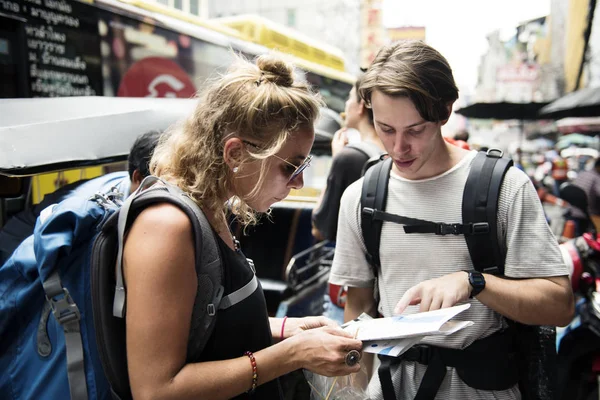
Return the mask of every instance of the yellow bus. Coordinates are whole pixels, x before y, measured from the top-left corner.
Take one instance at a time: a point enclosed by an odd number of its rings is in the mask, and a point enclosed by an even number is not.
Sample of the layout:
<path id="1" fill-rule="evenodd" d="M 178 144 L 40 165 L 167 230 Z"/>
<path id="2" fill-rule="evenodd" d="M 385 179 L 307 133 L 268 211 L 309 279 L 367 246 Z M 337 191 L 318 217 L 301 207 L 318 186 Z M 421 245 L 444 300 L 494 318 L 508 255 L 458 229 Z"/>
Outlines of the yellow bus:
<path id="1" fill-rule="evenodd" d="M 280 52 L 291 53 L 290 58 L 299 67 L 299 71 L 322 95 L 328 107 L 338 112 L 343 111 L 345 101 L 354 81 L 352 76 L 343 71 L 343 58 L 337 49 L 300 39 L 294 34 L 261 21 L 261 36 L 250 37 L 247 32 L 220 22 L 202 19 L 159 4 L 136 0 L 64 0 L 53 2 L 38 0 L 29 0 L 22 2 L 13 2 L 0 13 L 0 60 L 9 67 L 0 70 L 0 97 L 41 97 L 76 96 L 174 97 L 189 98 L 215 74 L 224 71 L 232 61 L 232 50 L 250 57 L 270 51 L 270 47 L 276 47 Z M 44 195 L 63 185 L 82 178 L 92 178 L 105 172 L 100 168 L 35 177 L 32 200 L 37 203 Z"/>

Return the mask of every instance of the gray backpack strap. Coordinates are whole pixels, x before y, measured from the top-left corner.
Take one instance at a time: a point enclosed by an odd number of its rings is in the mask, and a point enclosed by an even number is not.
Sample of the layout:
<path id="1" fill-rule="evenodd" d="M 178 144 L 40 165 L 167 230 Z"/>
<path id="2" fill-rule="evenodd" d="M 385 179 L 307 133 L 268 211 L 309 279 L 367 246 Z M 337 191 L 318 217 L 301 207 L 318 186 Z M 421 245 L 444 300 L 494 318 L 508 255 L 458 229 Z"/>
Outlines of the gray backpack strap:
<path id="1" fill-rule="evenodd" d="M 153 176 L 149 176 L 143 180 L 138 188 L 123 204 L 119 212 L 117 233 L 118 237 L 118 250 L 116 262 L 116 277 L 115 294 L 113 306 L 113 316 L 120 318 L 124 318 L 125 312 L 125 292 L 122 268 L 123 248 L 127 219 L 132 202 L 138 196 L 141 191 L 157 182 L 159 179 Z"/>
<path id="2" fill-rule="evenodd" d="M 80 311 L 70 295 L 68 290 L 63 287 L 59 276 L 56 270 L 43 283 L 43 288 L 46 294 L 46 299 L 51 309 L 54 316 L 63 329 L 65 337 L 66 354 L 67 362 L 67 374 L 71 400 L 87 400 L 88 398 L 84 362 L 84 353 L 82 343 L 81 332 L 79 323 L 81 318 Z"/>
<path id="3" fill-rule="evenodd" d="M 209 223 L 201 209 L 179 188 L 153 176 L 147 176 L 139 187 L 123 205 L 119 213 L 117 230 L 118 242 L 118 251 L 117 256 L 115 297 L 113 305 L 113 315 L 120 318 L 125 317 L 126 291 L 124 284 L 122 266 L 123 258 L 124 238 L 131 207 L 135 201 L 134 208 L 138 209 L 161 202 L 168 202 L 179 206 L 183 211 L 187 210 L 195 233 L 196 269 L 209 272 L 214 272 L 214 276 L 210 276 L 211 282 L 216 286 L 216 290 L 211 300 L 207 305 L 207 313 L 213 317 L 220 303 L 223 292 L 222 281 L 221 261 L 217 243 Z M 163 184 L 150 187 L 157 182 L 161 182 Z M 213 293 L 213 289 L 208 292 Z"/>
<path id="4" fill-rule="evenodd" d="M 238 290 L 224 297 L 222 264 L 218 244 L 211 226 L 200 208 L 188 195 L 179 188 L 153 176 L 145 178 L 140 187 L 123 205 L 118 215 L 118 246 L 116 276 L 116 287 L 113 308 L 113 316 L 124 318 L 126 306 L 126 290 L 124 284 L 122 267 L 124 240 L 131 208 L 139 210 L 144 208 L 151 204 L 166 202 L 177 205 L 188 215 L 193 227 L 195 240 L 196 268 L 198 279 L 198 288 L 192 318 L 190 337 L 201 337 L 201 340 L 189 341 L 188 346 L 188 356 L 194 356 L 201 352 L 212 331 L 217 310 L 229 308 L 243 300 L 252 294 L 258 286 L 258 280 L 256 276 L 247 284 Z M 200 334 L 194 336 L 195 331 Z"/>
<path id="5" fill-rule="evenodd" d="M 233 306 L 238 303 L 250 296 L 258 287 L 258 279 L 255 273 L 252 279 L 245 285 L 241 288 L 234 292 L 222 298 L 219 307 L 220 310 L 226 309 Z"/>

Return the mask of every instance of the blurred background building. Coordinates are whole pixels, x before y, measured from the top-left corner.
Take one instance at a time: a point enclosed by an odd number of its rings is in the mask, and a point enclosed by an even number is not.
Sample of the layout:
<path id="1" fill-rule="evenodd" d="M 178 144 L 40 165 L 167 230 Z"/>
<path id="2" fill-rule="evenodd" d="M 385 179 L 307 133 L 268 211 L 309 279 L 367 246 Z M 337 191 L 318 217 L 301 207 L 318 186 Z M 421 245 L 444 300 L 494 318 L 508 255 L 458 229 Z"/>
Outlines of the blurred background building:
<path id="1" fill-rule="evenodd" d="M 342 50 L 346 59 L 347 71 L 357 73 L 360 64 L 359 53 L 361 46 L 360 36 L 361 6 L 363 2 L 355 0 L 308 0 L 304 1 L 292 0 L 208 0 L 208 17 L 213 18 L 220 18 L 246 14 L 255 14 L 297 31 L 316 40 L 327 43 Z"/>

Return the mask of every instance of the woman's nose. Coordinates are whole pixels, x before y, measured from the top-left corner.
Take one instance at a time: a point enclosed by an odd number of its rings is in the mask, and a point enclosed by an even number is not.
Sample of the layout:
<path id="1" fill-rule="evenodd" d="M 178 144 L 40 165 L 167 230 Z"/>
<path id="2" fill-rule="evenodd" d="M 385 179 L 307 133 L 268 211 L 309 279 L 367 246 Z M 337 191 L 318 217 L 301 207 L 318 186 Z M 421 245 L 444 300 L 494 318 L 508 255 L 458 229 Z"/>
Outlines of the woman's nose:
<path id="1" fill-rule="evenodd" d="M 291 180 L 288 182 L 288 186 L 292 188 L 297 190 L 302 188 L 304 185 L 304 181 L 303 174 L 304 176 L 304 171 L 303 171 Z"/>

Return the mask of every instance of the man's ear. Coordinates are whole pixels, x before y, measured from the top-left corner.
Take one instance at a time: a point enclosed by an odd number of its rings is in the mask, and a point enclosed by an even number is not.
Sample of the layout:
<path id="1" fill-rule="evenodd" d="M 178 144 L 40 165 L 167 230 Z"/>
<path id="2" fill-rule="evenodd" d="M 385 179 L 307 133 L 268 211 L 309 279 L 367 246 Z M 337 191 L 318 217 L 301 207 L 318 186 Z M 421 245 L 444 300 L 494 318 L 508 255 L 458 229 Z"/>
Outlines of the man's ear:
<path id="1" fill-rule="evenodd" d="M 135 169 L 133 172 L 131 182 L 137 186 L 139 186 L 144 178 L 138 169 Z"/>
<path id="2" fill-rule="evenodd" d="M 242 157 L 243 147 L 243 143 L 240 139 L 236 137 L 232 137 L 225 142 L 223 152 L 223 158 L 226 164 L 232 169 L 240 164 Z"/>
<path id="3" fill-rule="evenodd" d="M 448 113 L 448 118 L 445 118 L 447 119 L 441 121 L 441 126 L 445 125 L 448 121 L 452 113 L 453 107 L 453 105 L 455 101 L 451 101 L 446 104 L 446 106 Z"/>

